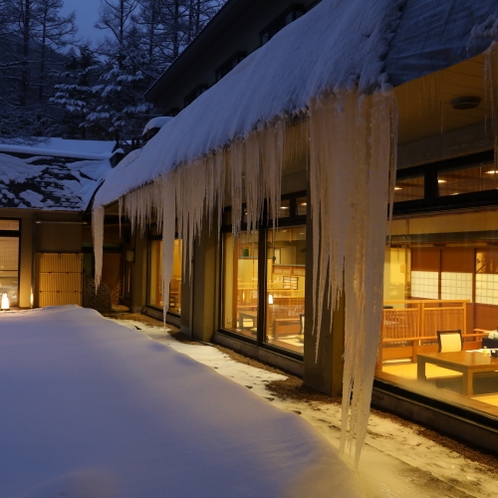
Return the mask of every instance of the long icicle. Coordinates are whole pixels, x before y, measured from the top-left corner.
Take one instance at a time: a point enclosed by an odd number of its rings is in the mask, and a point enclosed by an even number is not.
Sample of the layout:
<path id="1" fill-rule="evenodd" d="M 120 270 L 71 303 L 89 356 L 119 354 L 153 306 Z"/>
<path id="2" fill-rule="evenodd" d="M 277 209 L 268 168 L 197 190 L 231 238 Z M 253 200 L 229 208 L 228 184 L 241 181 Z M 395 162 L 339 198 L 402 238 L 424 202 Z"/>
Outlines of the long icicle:
<path id="1" fill-rule="evenodd" d="M 102 205 L 92 210 L 92 231 L 94 250 L 94 257 L 95 263 L 94 274 L 95 290 L 97 290 L 101 282 L 102 275 L 103 261 L 104 226 L 105 214 L 105 209 Z"/>
<path id="2" fill-rule="evenodd" d="M 313 258 L 313 275 L 317 282 L 314 299 L 314 325 L 316 341 L 320 340 L 321 319 L 326 305 L 332 323 L 332 315 L 337 306 L 337 299 L 344 291 L 346 307 L 343 389 L 343 422 L 341 444 L 342 454 L 348 447 L 358 464 L 366 432 L 379 336 L 382 307 L 382 276 L 387 217 L 387 208 L 390 162 L 395 157 L 391 146 L 396 134 L 391 131 L 393 106 L 391 97 L 378 95 L 365 97 L 353 92 L 326 96 L 314 102 L 310 108 L 310 194 L 312 205 L 314 247 Z"/>

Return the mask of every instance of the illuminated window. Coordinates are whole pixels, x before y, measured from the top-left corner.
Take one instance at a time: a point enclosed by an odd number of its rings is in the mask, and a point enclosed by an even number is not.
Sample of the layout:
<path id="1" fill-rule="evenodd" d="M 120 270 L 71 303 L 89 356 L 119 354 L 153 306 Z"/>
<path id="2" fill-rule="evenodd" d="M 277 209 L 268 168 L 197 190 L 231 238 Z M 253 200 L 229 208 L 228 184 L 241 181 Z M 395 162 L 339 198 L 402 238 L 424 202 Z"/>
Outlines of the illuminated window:
<path id="1" fill-rule="evenodd" d="M 397 181 L 395 186 L 394 199 L 395 202 L 401 202 L 406 201 L 424 199 L 424 176 L 416 176 L 409 178 L 404 178 Z"/>
<path id="2" fill-rule="evenodd" d="M 223 239 L 222 313 L 221 329 L 240 336 L 259 345 L 265 345 L 299 355 L 304 353 L 304 322 L 306 259 L 306 234 L 305 217 L 307 210 L 307 197 L 302 195 L 287 195 L 278 205 L 278 226 L 274 228 L 271 220 L 267 218 L 259 230 L 250 232 L 243 230 L 239 237 L 233 237 L 231 226 L 225 225 Z M 224 223 L 233 221 L 228 208 L 223 215 Z M 246 217 L 242 213 L 244 226 Z"/>
<path id="3" fill-rule="evenodd" d="M 471 358 L 488 362 L 485 348 L 498 347 L 494 339 L 498 325 L 498 208 L 423 215 L 393 221 L 391 245 L 385 250 L 384 281 L 384 307 L 376 378 L 418 393 L 425 394 L 488 414 L 494 414 L 496 410 L 497 375 L 494 367 L 480 376 L 475 376 L 470 383 L 463 382 L 460 367 L 451 368 L 451 361 L 443 367 L 438 351 L 438 331 L 460 330 L 463 337 L 463 353 L 454 360 L 464 362 Z"/>
<path id="4" fill-rule="evenodd" d="M 282 348 L 301 353 L 303 352 L 304 328 L 305 275 L 306 243 L 306 230 L 305 226 L 280 228 L 274 232 L 269 230 L 267 236 L 267 288 L 266 292 L 267 314 L 265 340 L 270 343 Z"/>
<path id="5" fill-rule="evenodd" d="M 455 170 L 446 170 L 438 172 L 438 188 L 440 196 L 458 195 L 473 192 L 477 192 L 498 189 L 498 173 L 493 164 L 487 164 Z"/>
<path id="6" fill-rule="evenodd" d="M 258 315 L 258 232 L 254 231 L 250 233 L 244 232 L 235 240 L 231 233 L 224 235 L 224 295 L 223 318 L 223 328 L 255 340 L 257 335 Z"/>
<path id="7" fill-rule="evenodd" d="M 18 306 L 19 302 L 19 236 L 20 224 L 19 220 L 0 220 L 0 295 L 7 293 L 9 300 L 11 306 Z"/>
<path id="8" fill-rule="evenodd" d="M 149 265 L 148 304 L 158 308 L 163 308 L 162 277 L 162 252 L 163 242 L 159 239 L 150 240 Z M 169 312 L 177 314 L 181 314 L 181 298 L 182 276 L 182 241 L 179 239 L 175 239 L 174 243 L 173 262 L 172 275 L 169 286 Z"/>

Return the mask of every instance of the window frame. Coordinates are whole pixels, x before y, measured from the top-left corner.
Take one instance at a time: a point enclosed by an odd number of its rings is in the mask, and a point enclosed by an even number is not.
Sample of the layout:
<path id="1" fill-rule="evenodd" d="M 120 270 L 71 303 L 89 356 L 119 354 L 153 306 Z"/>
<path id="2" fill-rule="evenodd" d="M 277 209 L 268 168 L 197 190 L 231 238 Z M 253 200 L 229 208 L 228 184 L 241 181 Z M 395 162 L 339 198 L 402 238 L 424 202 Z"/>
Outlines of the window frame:
<path id="1" fill-rule="evenodd" d="M 222 327 L 224 287 L 225 278 L 224 267 L 225 247 L 223 241 L 223 234 L 231 233 L 233 221 L 230 216 L 231 223 L 222 224 L 220 232 L 220 265 L 219 308 L 219 320 L 217 331 L 223 334 L 254 345 L 259 348 L 263 348 L 301 361 L 304 355 L 268 343 L 265 339 L 266 323 L 267 319 L 266 312 L 267 284 L 267 235 L 273 228 L 273 222 L 269 217 L 268 205 L 266 201 L 259 226 L 254 228 L 258 231 L 258 251 L 257 255 L 258 265 L 258 288 L 257 333 L 254 339 Z M 276 220 L 276 227 L 281 228 L 290 227 L 307 226 L 308 209 L 305 214 L 298 215 L 298 199 L 305 197 L 309 198 L 308 192 L 305 190 L 288 194 L 281 195 L 281 201 L 289 200 L 289 217 L 281 217 Z M 247 223 L 243 222 L 240 229 L 241 233 L 247 231 Z M 226 207 L 223 211 L 223 220 L 230 211 L 231 207 Z M 242 214 L 246 206 L 244 203 L 242 209 Z"/>
<path id="2" fill-rule="evenodd" d="M 424 176 L 424 195 L 422 199 L 394 202 L 393 209 L 393 217 L 400 217 L 421 214 L 433 211 L 454 210 L 498 205 L 498 197 L 495 189 L 464 193 L 457 195 L 450 195 L 440 196 L 438 186 L 438 174 L 454 170 L 464 169 L 494 162 L 494 151 L 489 150 L 483 152 L 407 168 L 397 169 L 396 174 L 396 182 L 418 176 Z"/>
<path id="3" fill-rule="evenodd" d="M 1 220 L 10 221 L 18 221 L 18 230 L 0 230 L 0 237 L 11 238 L 17 238 L 18 246 L 18 250 L 17 275 L 17 300 L 14 302 L 10 302 L 10 306 L 18 307 L 20 303 L 21 283 L 21 250 L 22 246 L 21 242 L 22 224 L 22 219 L 18 218 L 2 217 Z"/>

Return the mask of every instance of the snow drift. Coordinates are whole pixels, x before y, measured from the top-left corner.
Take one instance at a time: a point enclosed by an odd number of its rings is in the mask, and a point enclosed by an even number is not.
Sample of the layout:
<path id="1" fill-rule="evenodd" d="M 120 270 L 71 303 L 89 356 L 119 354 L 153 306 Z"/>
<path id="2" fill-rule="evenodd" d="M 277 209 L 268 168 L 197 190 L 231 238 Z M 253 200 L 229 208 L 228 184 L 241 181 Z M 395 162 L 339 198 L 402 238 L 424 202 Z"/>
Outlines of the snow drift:
<path id="1" fill-rule="evenodd" d="M 103 318 L 96 311 L 70 306 L 0 313 L 0 445 L 0 496 L 5 497 L 28 497 L 57 496 L 118 498 L 150 496 L 240 498 L 244 497 L 327 496 L 335 489 L 342 498 L 361 496 L 351 473 L 329 444 L 298 416 L 278 410 L 256 395 L 185 356 L 134 331 Z"/>

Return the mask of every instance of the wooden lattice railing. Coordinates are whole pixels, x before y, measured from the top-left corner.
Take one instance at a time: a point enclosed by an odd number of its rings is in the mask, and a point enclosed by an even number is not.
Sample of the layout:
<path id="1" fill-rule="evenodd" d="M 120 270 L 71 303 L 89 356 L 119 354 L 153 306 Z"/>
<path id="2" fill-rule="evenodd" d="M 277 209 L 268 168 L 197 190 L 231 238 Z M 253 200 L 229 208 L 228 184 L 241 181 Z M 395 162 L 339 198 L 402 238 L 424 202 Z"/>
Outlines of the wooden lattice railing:
<path id="1" fill-rule="evenodd" d="M 437 351 L 437 330 L 461 330 L 464 342 L 464 349 L 472 349 L 480 347 L 481 338 L 483 334 L 475 331 L 467 332 L 467 300 L 408 300 L 406 301 L 389 301 L 384 303 L 383 317 L 381 329 L 381 340 L 379 352 L 379 363 L 388 360 L 403 359 L 408 358 L 416 362 L 417 353 Z"/>

